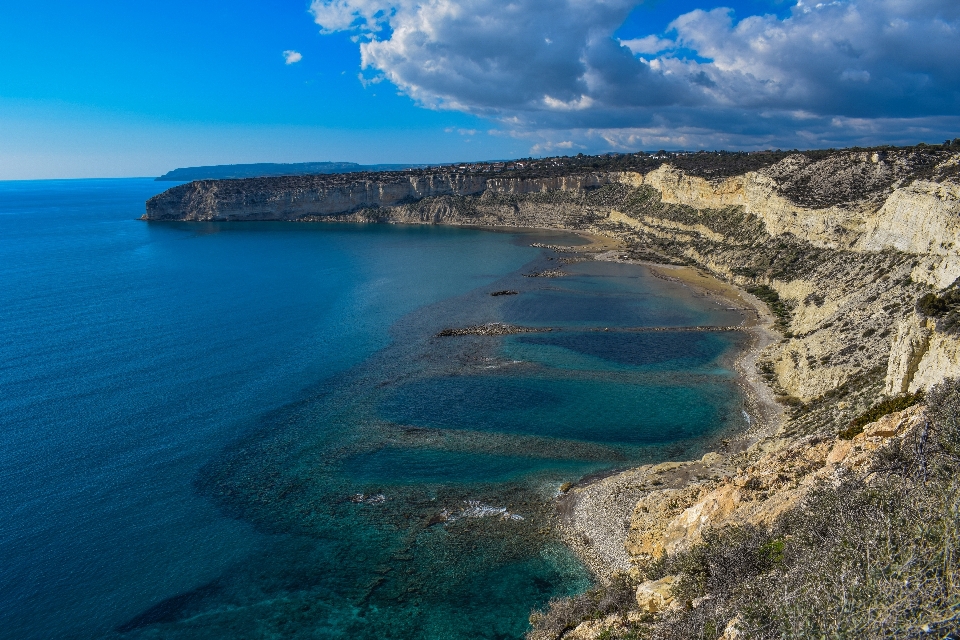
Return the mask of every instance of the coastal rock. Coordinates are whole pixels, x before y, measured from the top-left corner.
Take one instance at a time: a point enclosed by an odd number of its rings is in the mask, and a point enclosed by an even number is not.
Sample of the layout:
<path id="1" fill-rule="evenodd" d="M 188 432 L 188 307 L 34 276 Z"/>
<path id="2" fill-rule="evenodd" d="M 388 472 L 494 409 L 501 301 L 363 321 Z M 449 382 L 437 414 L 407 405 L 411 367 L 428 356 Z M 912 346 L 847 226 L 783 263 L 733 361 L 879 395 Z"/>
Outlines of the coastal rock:
<path id="1" fill-rule="evenodd" d="M 324 217 L 335 218 L 363 210 L 385 210 L 362 218 L 370 220 L 392 215 L 386 208 L 399 208 L 393 212 L 395 221 L 441 223 L 463 221 L 456 207 L 449 201 L 439 200 L 439 206 L 429 211 L 401 208 L 405 204 L 430 198 L 473 196 L 518 196 L 559 191 L 575 192 L 616 182 L 619 174 L 594 173 L 533 179 L 517 178 L 495 178 L 453 171 L 439 171 L 434 173 L 387 172 L 368 174 L 315 175 L 231 180 L 201 180 L 172 188 L 148 200 L 144 219 L 153 220 L 227 221 L 234 220 L 313 220 Z"/>
<path id="2" fill-rule="evenodd" d="M 919 367 L 921 361 L 926 354 L 929 348 L 932 331 L 920 317 L 914 314 L 898 323 L 897 330 L 892 343 L 889 357 L 885 382 L 885 394 L 894 395 L 909 391 Z"/>
<path id="3" fill-rule="evenodd" d="M 628 616 L 624 616 L 613 614 L 597 620 L 588 620 L 580 623 L 573 629 L 562 636 L 563 640 L 599 640 L 602 638 L 607 638 L 616 637 L 626 632 L 626 623 L 630 621 Z"/>
<path id="4" fill-rule="evenodd" d="M 673 553 L 686 546 L 698 538 L 700 533 L 707 524 L 723 520 L 733 513 L 741 501 L 741 494 L 739 489 L 736 485 L 726 484 L 709 493 L 695 504 L 685 510 L 668 524 L 663 535 L 663 548 L 668 553 Z"/>
<path id="5" fill-rule="evenodd" d="M 645 581 L 638 586 L 636 594 L 636 598 L 639 609 L 643 612 L 654 613 L 659 613 L 665 611 L 673 605 L 675 601 L 672 591 L 672 588 L 677 578 L 676 576 L 668 576 L 661 579 L 653 581 Z"/>
<path id="6" fill-rule="evenodd" d="M 885 201 L 876 215 L 865 221 L 863 237 L 858 241 L 858 248 L 867 251 L 874 251 L 890 248 L 915 254 L 949 255 L 953 253 L 951 243 L 942 241 L 948 238 L 956 238 L 960 230 L 960 185 L 951 182 L 941 183 L 919 180 L 911 184 L 895 190 Z"/>
<path id="7" fill-rule="evenodd" d="M 923 318 L 915 313 L 898 323 L 888 358 L 884 392 L 889 395 L 928 389 L 944 378 L 960 376 L 960 342 L 957 337 L 937 330 L 934 320 Z"/>
<path id="8" fill-rule="evenodd" d="M 768 451 L 748 468 L 740 470 L 735 476 L 722 479 L 710 491 L 704 491 L 709 485 L 654 491 L 639 500 L 631 524 L 631 537 L 625 545 L 634 563 L 643 566 L 663 554 L 685 549 L 699 541 L 705 528 L 729 525 L 770 525 L 782 514 L 799 502 L 818 481 L 831 478 L 839 467 L 862 473 L 867 473 L 874 463 L 877 451 L 890 441 L 907 437 L 921 427 L 925 419 L 924 407 L 918 405 L 886 416 L 865 426 L 863 432 L 849 441 L 838 438 L 771 442 Z M 682 505 L 682 511 L 670 518 L 670 514 Z"/>
<path id="9" fill-rule="evenodd" d="M 960 343 L 956 336 L 946 334 L 935 330 L 931 332 L 926 349 L 918 363 L 906 391 L 927 390 L 946 377 L 955 377 L 960 376 Z"/>
<path id="10" fill-rule="evenodd" d="M 484 336 L 496 336 L 526 333 L 551 332 L 553 328 L 529 327 L 518 326 L 500 323 L 488 323 L 486 324 L 460 328 L 449 328 L 441 330 L 436 337 L 448 337 L 473 335 Z"/>

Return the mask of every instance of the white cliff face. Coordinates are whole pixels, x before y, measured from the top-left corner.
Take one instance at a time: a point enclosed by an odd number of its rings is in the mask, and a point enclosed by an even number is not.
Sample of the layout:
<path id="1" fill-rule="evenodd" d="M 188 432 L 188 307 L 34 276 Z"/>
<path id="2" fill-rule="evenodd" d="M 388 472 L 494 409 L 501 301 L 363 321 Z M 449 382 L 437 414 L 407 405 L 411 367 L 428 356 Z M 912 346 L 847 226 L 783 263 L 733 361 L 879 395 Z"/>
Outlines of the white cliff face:
<path id="1" fill-rule="evenodd" d="M 895 190 L 877 213 L 866 221 L 863 234 L 856 247 L 863 251 L 877 251 L 889 248 L 924 256 L 923 262 L 916 267 L 911 277 L 916 281 L 925 283 L 939 289 L 951 285 L 960 275 L 960 185 L 952 182 L 939 183 L 918 181 L 911 185 Z"/>
<path id="2" fill-rule="evenodd" d="M 732 206 L 743 206 L 746 212 L 758 216 L 763 222 L 769 234 L 775 237 L 788 232 L 817 246 L 831 248 L 845 248 L 855 237 L 862 225 L 864 210 L 836 207 L 813 209 L 799 206 L 778 194 L 776 180 L 756 172 L 717 181 L 711 181 L 687 175 L 667 164 L 643 177 L 643 183 L 660 191 L 663 202 L 684 205 L 699 209 L 719 209 Z"/>
<path id="3" fill-rule="evenodd" d="M 699 209 L 718 209 L 730 206 L 743 206 L 745 211 L 761 218 L 769 234 L 775 237 L 788 233 L 819 247 L 865 251 L 897 250 L 909 253 L 942 256 L 936 267 L 938 273 L 932 278 L 924 276 L 921 280 L 942 287 L 960 276 L 960 220 L 960 185 L 952 182 L 939 183 L 920 181 L 895 189 L 883 201 L 868 201 L 822 208 L 810 208 L 797 205 L 779 194 L 777 181 L 763 172 L 751 172 L 744 175 L 713 182 L 687 175 L 667 164 L 643 177 L 643 184 L 660 191 L 663 202 L 684 205 Z"/>
<path id="4" fill-rule="evenodd" d="M 747 206 L 747 198 L 745 186 L 752 174 L 748 174 L 712 183 L 702 178 L 689 176 L 669 165 L 663 165 L 658 169 L 643 176 L 643 183 L 660 191 L 663 202 L 690 206 L 698 209 L 709 208 L 717 209 L 729 206 Z"/>
<path id="5" fill-rule="evenodd" d="M 866 251 L 876 251 L 891 247 L 909 253 L 937 255 L 955 255 L 960 245 L 960 185 L 952 183 L 936 183 L 925 181 L 918 181 L 910 185 L 894 191 L 876 214 L 866 221 L 862 237 L 857 244 L 858 249 Z"/>
<path id="6" fill-rule="evenodd" d="M 892 343 L 885 382 L 885 392 L 888 396 L 916 390 L 914 383 L 921 362 L 929 350 L 931 340 L 932 330 L 923 319 L 914 315 L 899 322 Z"/>
<path id="7" fill-rule="evenodd" d="M 913 392 L 921 389 L 927 390 L 947 377 L 960 377 L 960 343 L 955 336 L 946 335 L 935 331 L 931 336 L 928 347 L 917 366 L 916 372 L 907 390 Z"/>
<path id="8" fill-rule="evenodd" d="M 233 220 L 291 220 L 340 216 L 367 209 L 400 207 L 406 203 L 444 196 L 479 196 L 484 194 L 523 195 L 561 191 L 579 191 L 608 184 L 616 180 L 615 174 L 598 173 L 533 179 L 489 178 L 478 175 L 451 173 L 439 173 L 423 175 L 388 175 L 385 180 L 362 179 L 352 180 L 332 179 L 328 176 L 297 176 L 269 179 L 199 181 L 173 188 L 148 201 L 146 219 L 154 220 L 171 219 L 194 221 Z"/>
<path id="9" fill-rule="evenodd" d="M 915 315 L 900 322 L 892 344 L 885 383 L 885 394 L 892 395 L 908 392 L 913 393 L 919 390 L 927 390 L 947 377 L 960 377 L 960 342 L 956 337 L 936 331 L 934 322 Z"/>

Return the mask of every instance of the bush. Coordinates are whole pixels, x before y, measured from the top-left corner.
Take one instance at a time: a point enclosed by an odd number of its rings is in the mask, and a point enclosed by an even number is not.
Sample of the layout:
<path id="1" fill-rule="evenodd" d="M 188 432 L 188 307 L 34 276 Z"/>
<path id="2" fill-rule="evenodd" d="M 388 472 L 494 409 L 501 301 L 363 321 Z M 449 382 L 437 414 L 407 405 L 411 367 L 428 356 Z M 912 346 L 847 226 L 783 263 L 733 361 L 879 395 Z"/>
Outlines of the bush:
<path id="1" fill-rule="evenodd" d="M 953 378 L 945 380 L 931 389 L 927 403 L 927 411 L 930 428 L 927 442 L 922 450 L 924 455 L 934 458 L 941 469 L 947 473 L 952 473 L 960 460 L 960 380 Z"/>
<path id="2" fill-rule="evenodd" d="M 960 304 L 960 289 L 955 288 L 943 293 L 939 296 L 933 293 L 927 293 L 918 300 L 916 307 L 918 312 L 931 317 L 940 317 L 947 313 L 957 305 Z"/>
<path id="3" fill-rule="evenodd" d="M 928 293 L 921 297 L 917 303 L 917 310 L 924 315 L 934 317 L 940 316 L 950 310 L 947 301 L 933 293 Z"/>
<path id="4" fill-rule="evenodd" d="M 701 543 L 663 563 L 669 570 L 681 573 L 676 592 L 688 606 L 669 615 L 658 623 L 651 637 L 666 639 L 697 638 L 716 640 L 733 617 L 739 617 L 738 627 L 747 638 L 770 639 L 842 638 L 923 638 L 930 631 L 944 635 L 957 627 L 960 590 L 960 490 L 956 483 L 938 487 L 913 488 L 900 478 L 889 477 L 871 486 L 858 479 L 847 479 L 836 486 L 826 483 L 811 493 L 800 507 L 787 514 L 770 532 L 744 527 L 710 531 Z"/>
<path id="5" fill-rule="evenodd" d="M 571 597 L 551 600 L 546 610 L 532 612 L 530 618 L 532 629 L 526 636 L 528 640 L 552 640 L 559 638 L 582 622 L 601 618 L 616 613 L 622 613 L 636 608 L 636 595 L 637 583 L 624 574 L 616 574 L 608 584 L 599 586 L 583 594 Z"/>
<path id="6" fill-rule="evenodd" d="M 777 319 L 777 323 L 783 330 L 788 325 L 791 317 L 790 309 L 787 306 L 780 298 L 776 290 L 767 285 L 759 285 L 750 287 L 745 290 L 755 296 L 766 304 L 772 313 Z"/>
<path id="7" fill-rule="evenodd" d="M 913 394 L 906 394 L 887 399 L 877 404 L 851 421 L 847 428 L 838 434 L 840 438 L 849 440 L 863 432 L 865 426 L 882 418 L 883 416 L 903 410 L 922 402 L 924 398 L 924 391 L 920 390 Z"/>

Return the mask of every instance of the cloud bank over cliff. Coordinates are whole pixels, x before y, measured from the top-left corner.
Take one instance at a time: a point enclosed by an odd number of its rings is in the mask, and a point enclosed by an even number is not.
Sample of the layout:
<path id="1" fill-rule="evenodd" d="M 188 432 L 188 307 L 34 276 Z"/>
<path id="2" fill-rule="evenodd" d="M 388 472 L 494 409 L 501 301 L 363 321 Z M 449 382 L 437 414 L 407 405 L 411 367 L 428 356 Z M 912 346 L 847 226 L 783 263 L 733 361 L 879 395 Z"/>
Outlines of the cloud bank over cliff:
<path id="1" fill-rule="evenodd" d="M 677 16 L 664 32 L 619 41 L 613 36 L 638 4 L 637 0 L 512 0 L 313 0 L 312 11 L 323 32 L 351 32 L 358 43 L 365 77 L 386 79 L 426 107 L 467 112 L 498 121 L 500 134 L 528 138 L 536 151 L 602 144 L 615 148 L 661 146 L 814 146 L 899 139 L 916 140 L 960 131 L 960 4 L 953 0 L 840 0 L 811 5 L 801 0 L 785 15 L 736 16 L 731 9 L 696 10 Z"/>

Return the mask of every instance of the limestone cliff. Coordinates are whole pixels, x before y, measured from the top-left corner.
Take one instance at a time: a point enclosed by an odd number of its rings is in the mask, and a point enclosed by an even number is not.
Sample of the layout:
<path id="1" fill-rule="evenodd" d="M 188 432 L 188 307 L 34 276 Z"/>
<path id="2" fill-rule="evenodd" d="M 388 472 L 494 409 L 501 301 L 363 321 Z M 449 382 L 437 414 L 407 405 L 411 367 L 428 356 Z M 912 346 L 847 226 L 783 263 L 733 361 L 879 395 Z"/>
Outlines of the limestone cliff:
<path id="1" fill-rule="evenodd" d="M 581 191 L 607 184 L 616 177 L 607 174 L 587 173 L 579 175 L 531 179 L 498 178 L 472 174 L 443 171 L 411 173 L 401 172 L 362 174 L 360 178 L 322 175 L 230 180 L 202 180 L 175 187 L 148 200 L 145 220 L 230 221 L 304 220 L 314 221 L 326 217 L 337 218 L 356 213 L 358 219 L 378 219 L 370 210 L 388 208 L 445 196 L 522 195 L 552 192 Z M 463 222 L 456 216 L 443 216 L 444 209 L 435 207 L 431 217 L 410 216 L 406 210 L 392 211 L 389 215 L 392 221 L 445 222 Z"/>
<path id="2" fill-rule="evenodd" d="M 596 162 L 569 169 L 554 161 L 551 171 L 494 173 L 481 166 L 415 171 L 192 182 L 149 199 L 144 219 L 205 221 L 260 220 L 389 222 L 581 229 L 617 237 L 628 247 L 618 258 L 692 264 L 748 289 L 756 289 L 777 314 L 785 339 L 765 351 L 759 370 L 792 407 L 791 427 L 799 434 L 822 428 L 827 414 L 837 427 L 880 396 L 930 386 L 945 375 L 960 373 L 960 353 L 956 339 L 913 310 L 920 295 L 949 287 L 960 275 L 960 153 L 928 148 L 781 154 L 768 157 L 754 169 L 735 174 L 725 169 L 727 157 L 681 156 L 632 168 L 621 161 L 613 171 Z"/>

